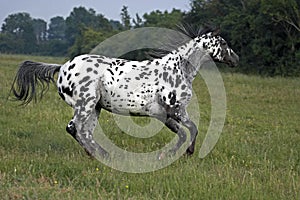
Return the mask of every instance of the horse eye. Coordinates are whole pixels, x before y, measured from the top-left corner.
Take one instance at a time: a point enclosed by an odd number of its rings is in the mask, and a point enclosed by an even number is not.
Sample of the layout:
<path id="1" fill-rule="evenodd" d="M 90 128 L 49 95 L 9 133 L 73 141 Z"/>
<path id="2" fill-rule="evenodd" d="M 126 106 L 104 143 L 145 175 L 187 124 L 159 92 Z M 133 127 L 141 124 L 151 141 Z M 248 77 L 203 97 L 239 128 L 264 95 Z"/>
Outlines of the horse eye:
<path id="1" fill-rule="evenodd" d="M 222 41 L 221 44 L 222 46 L 226 46 L 227 45 L 226 41 Z"/>

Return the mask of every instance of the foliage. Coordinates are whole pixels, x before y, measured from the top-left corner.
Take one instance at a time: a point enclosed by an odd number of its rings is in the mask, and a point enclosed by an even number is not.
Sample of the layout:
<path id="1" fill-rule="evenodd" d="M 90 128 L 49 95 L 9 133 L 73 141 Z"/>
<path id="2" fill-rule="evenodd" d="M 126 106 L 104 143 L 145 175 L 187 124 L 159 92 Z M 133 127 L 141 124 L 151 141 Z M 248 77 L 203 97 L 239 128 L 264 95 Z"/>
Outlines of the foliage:
<path id="1" fill-rule="evenodd" d="M 95 10 L 91 9 L 87 10 L 86 8 L 82 7 L 77 7 L 79 8 L 74 8 L 69 17 L 66 18 L 66 27 L 67 25 L 66 32 L 66 36 L 69 43 L 72 44 L 75 42 L 76 38 L 80 35 L 82 30 L 85 28 L 91 28 L 97 31 L 108 31 L 112 30 L 112 28 L 110 24 L 108 19 L 107 19 L 101 14 L 96 14 Z"/>
<path id="2" fill-rule="evenodd" d="M 32 23 L 34 35 L 35 35 L 35 40 L 38 46 L 42 41 L 45 41 L 47 36 L 47 24 L 44 20 L 40 19 L 33 19 Z"/>
<path id="3" fill-rule="evenodd" d="M 49 40 L 65 40 L 66 38 L 66 23 L 63 17 L 58 16 L 50 19 L 50 22 L 48 32 L 48 36 Z"/>
<path id="4" fill-rule="evenodd" d="M 73 57 L 81 54 L 88 53 L 100 43 L 110 36 L 113 33 L 111 32 L 105 32 L 95 31 L 94 29 L 90 28 L 85 28 L 81 30 L 80 35 L 78 35 L 74 43 L 70 49 L 69 48 L 69 53 L 71 57 Z"/>
<path id="5" fill-rule="evenodd" d="M 30 53 L 34 52 L 35 44 L 36 43 L 35 36 L 34 28 L 32 19 L 28 13 L 18 13 L 16 14 L 12 14 L 8 16 L 5 20 L 4 24 L 2 26 L 2 31 L 3 37 L 0 38 L 4 39 L 8 39 L 6 40 L 2 40 L 1 43 L 2 43 L 0 51 L 1 52 L 6 50 L 4 49 L 6 46 L 2 44 L 5 43 L 10 48 L 8 49 L 12 49 L 17 53 Z"/>
<path id="6" fill-rule="evenodd" d="M 131 18 L 128 11 L 128 7 L 127 6 L 123 6 L 122 10 L 121 11 L 121 19 L 124 29 L 125 30 L 129 30 L 131 27 Z"/>
<path id="7" fill-rule="evenodd" d="M 150 12 L 149 14 L 147 13 L 143 15 L 144 20 L 145 18 L 144 26 L 151 27 L 151 26 L 156 27 L 160 27 L 169 28 L 173 29 L 174 28 L 181 22 L 183 17 L 183 13 L 179 10 L 177 9 L 173 9 L 170 13 L 166 11 L 162 12 L 158 10 Z"/>
<path id="8" fill-rule="evenodd" d="M 66 125 L 73 115 L 72 110 L 57 94 L 57 89 L 53 86 L 42 100 L 36 104 L 32 103 L 25 107 L 19 107 L 17 102 L 7 100 L 13 78 L 20 62 L 26 59 L 52 63 L 63 63 L 66 59 L 54 57 L 42 57 L 7 55 L 0 55 L 0 158 L 0 193 L 1 199 L 137 199 L 300 199 L 300 117 L 299 113 L 300 107 L 299 97 L 300 93 L 299 78 L 263 78 L 255 76 L 247 76 L 239 74 L 222 73 L 227 95 L 227 115 L 225 125 L 221 137 L 213 151 L 205 159 L 200 159 L 197 155 L 209 124 L 210 116 L 210 97 L 204 82 L 201 78 L 195 80 L 194 88 L 200 103 L 200 113 L 199 134 L 196 146 L 196 154 L 189 158 L 183 156 L 171 165 L 163 169 L 154 172 L 142 174 L 130 174 L 117 171 L 108 167 L 96 160 L 89 158 L 84 151 L 65 130 Z M 102 110 L 100 121 L 102 127 L 113 142 L 128 151 L 148 152 L 160 147 L 176 135 L 164 128 L 152 138 L 142 139 L 130 136 L 120 130 L 114 120 L 114 116 Z M 141 118 L 135 118 L 136 124 L 144 120 Z"/>
<path id="9" fill-rule="evenodd" d="M 143 19 L 138 15 L 140 14 L 136 14 L 136 18 L 133 18 L 133 23 L 135 28 L 139 28 L 143 26 Z"/>
<path id="10" fill-rule="evenodd" d="M 106 18 L 101 14 L 97 14 L 95 10 L 82 7 L 75 7 L 66 19 L 58 16 L 51 18 L 48 29 L 46 21 L 39 19 L 32 19 L 28 13 L 18 13 L 10 15 L 6 18 L 0 33 L 0 53 L 15 53 L 45 55 L 66 56 L 72 57 L 72 56 L 88 52 L 96 45 L 108 37 L 121 31 L 128 30 L 132 28 L 151 27 L 162 27 L 174 29 L 179 23 L 187 23 L 196 27 L 209 25 L 221 27 L 223 36 L 240 56 L 240 66 L 237 71 L 244 73 L 252 73 L 269 76 L 300 76 L 300 0 L 294 0 L 208 0 L 190 0 L 190 10 L 186 12 L 176 9 L 169 11 L 163 11 L 157 10 L 144 14 L 141 16 L 137 14 L 133 17 L 129 15 L 128 6 L 123 6 L 120 11 L 121 21 L 111 20 Z M 136 53 L 129 53 L 131 58 L 144 59 L 144 54 L 137 50 Z M 127 45 L 128 41 L 124 41 L 122 45 Z"/>
<path id="11" fill-rule="evenodd" d="M 216 0 L 207 1 L 201 0 L 193 0 L 191 3 L 191 11 L 187 14 L 185 19 L 190 23 L 198 25 L 200 21 L 204 24 L 212 24 L 220 26 L 223 30 L 223 34 L 233 47 L 239 53 L 241 60 L 241 65 L 240 72 L 257 73 L 264 75 L 300 76 L 300 70 L 299 54 L 300 50 L 299 26 L 300 20 L 299 10 L 300 2 L 293 0 L 280 1 L 260 0 L 239 1 L 227 0 L 220 1 Z"/>

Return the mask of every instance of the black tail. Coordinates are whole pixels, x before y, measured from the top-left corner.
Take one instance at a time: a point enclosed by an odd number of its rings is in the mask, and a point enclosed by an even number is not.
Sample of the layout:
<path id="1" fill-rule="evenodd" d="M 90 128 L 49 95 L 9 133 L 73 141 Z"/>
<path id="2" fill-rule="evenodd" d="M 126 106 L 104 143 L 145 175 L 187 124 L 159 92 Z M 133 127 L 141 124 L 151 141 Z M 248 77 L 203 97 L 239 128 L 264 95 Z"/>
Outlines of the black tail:
<path id="1" fill-rule="evenodd" d="M 24 61 L 20 66 L 15 78 L 11 89 L 17 100 L 23 101 L 22 105 L 23 104 L 27 104 L 33 99 L 37 100 L 36 99 L 37 94 L 36 93 L 36 89 L 37 85 L 41 85 L 41 90 L 40 97 L 42 97 L 44 93 L 48 90 L 49 86 L 49 83 L 54 82 L 54 77 L 55 73 L 59 71 L 61 65 L 51 64 L 42 63 L 29 61 Z"/>

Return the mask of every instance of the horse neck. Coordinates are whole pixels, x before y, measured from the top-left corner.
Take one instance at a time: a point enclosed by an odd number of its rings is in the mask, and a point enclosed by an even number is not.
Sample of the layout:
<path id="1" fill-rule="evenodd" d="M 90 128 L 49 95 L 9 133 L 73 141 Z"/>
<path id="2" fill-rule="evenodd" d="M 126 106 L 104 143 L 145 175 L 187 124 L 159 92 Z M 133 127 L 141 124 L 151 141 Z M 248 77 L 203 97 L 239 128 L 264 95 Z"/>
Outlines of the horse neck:
<path id="1" fill-rule="evenodd" d="M 199 37 L 192 40 L 191 40 L 178 48 L 172 52 L 172 55 L 176 55 L 181 58 L 181 64 L 180 66 L 182 69 L 186 74 L 188 79 L 192 81 L 193 81 L 197 74 L 201 66 L 202 60 L 207 57 L 204 55 L 207 55 L 204 49 L 203 48 L 203 38 Z"/>

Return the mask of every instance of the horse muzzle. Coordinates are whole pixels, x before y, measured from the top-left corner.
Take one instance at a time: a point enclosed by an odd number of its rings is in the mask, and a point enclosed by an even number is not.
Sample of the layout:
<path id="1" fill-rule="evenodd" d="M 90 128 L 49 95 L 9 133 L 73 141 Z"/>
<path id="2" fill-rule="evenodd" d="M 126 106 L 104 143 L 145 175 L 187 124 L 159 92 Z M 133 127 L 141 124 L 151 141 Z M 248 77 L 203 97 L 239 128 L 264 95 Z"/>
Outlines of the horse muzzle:
<path id="1" fill-rule="evenodd" d="M 237 67 L 239 63 L 239 56 L 235 53 L 233 52 L 231 56 L 229 57 L 228 61 L 227 61 L 229 66 L 232 67 Z"/>

